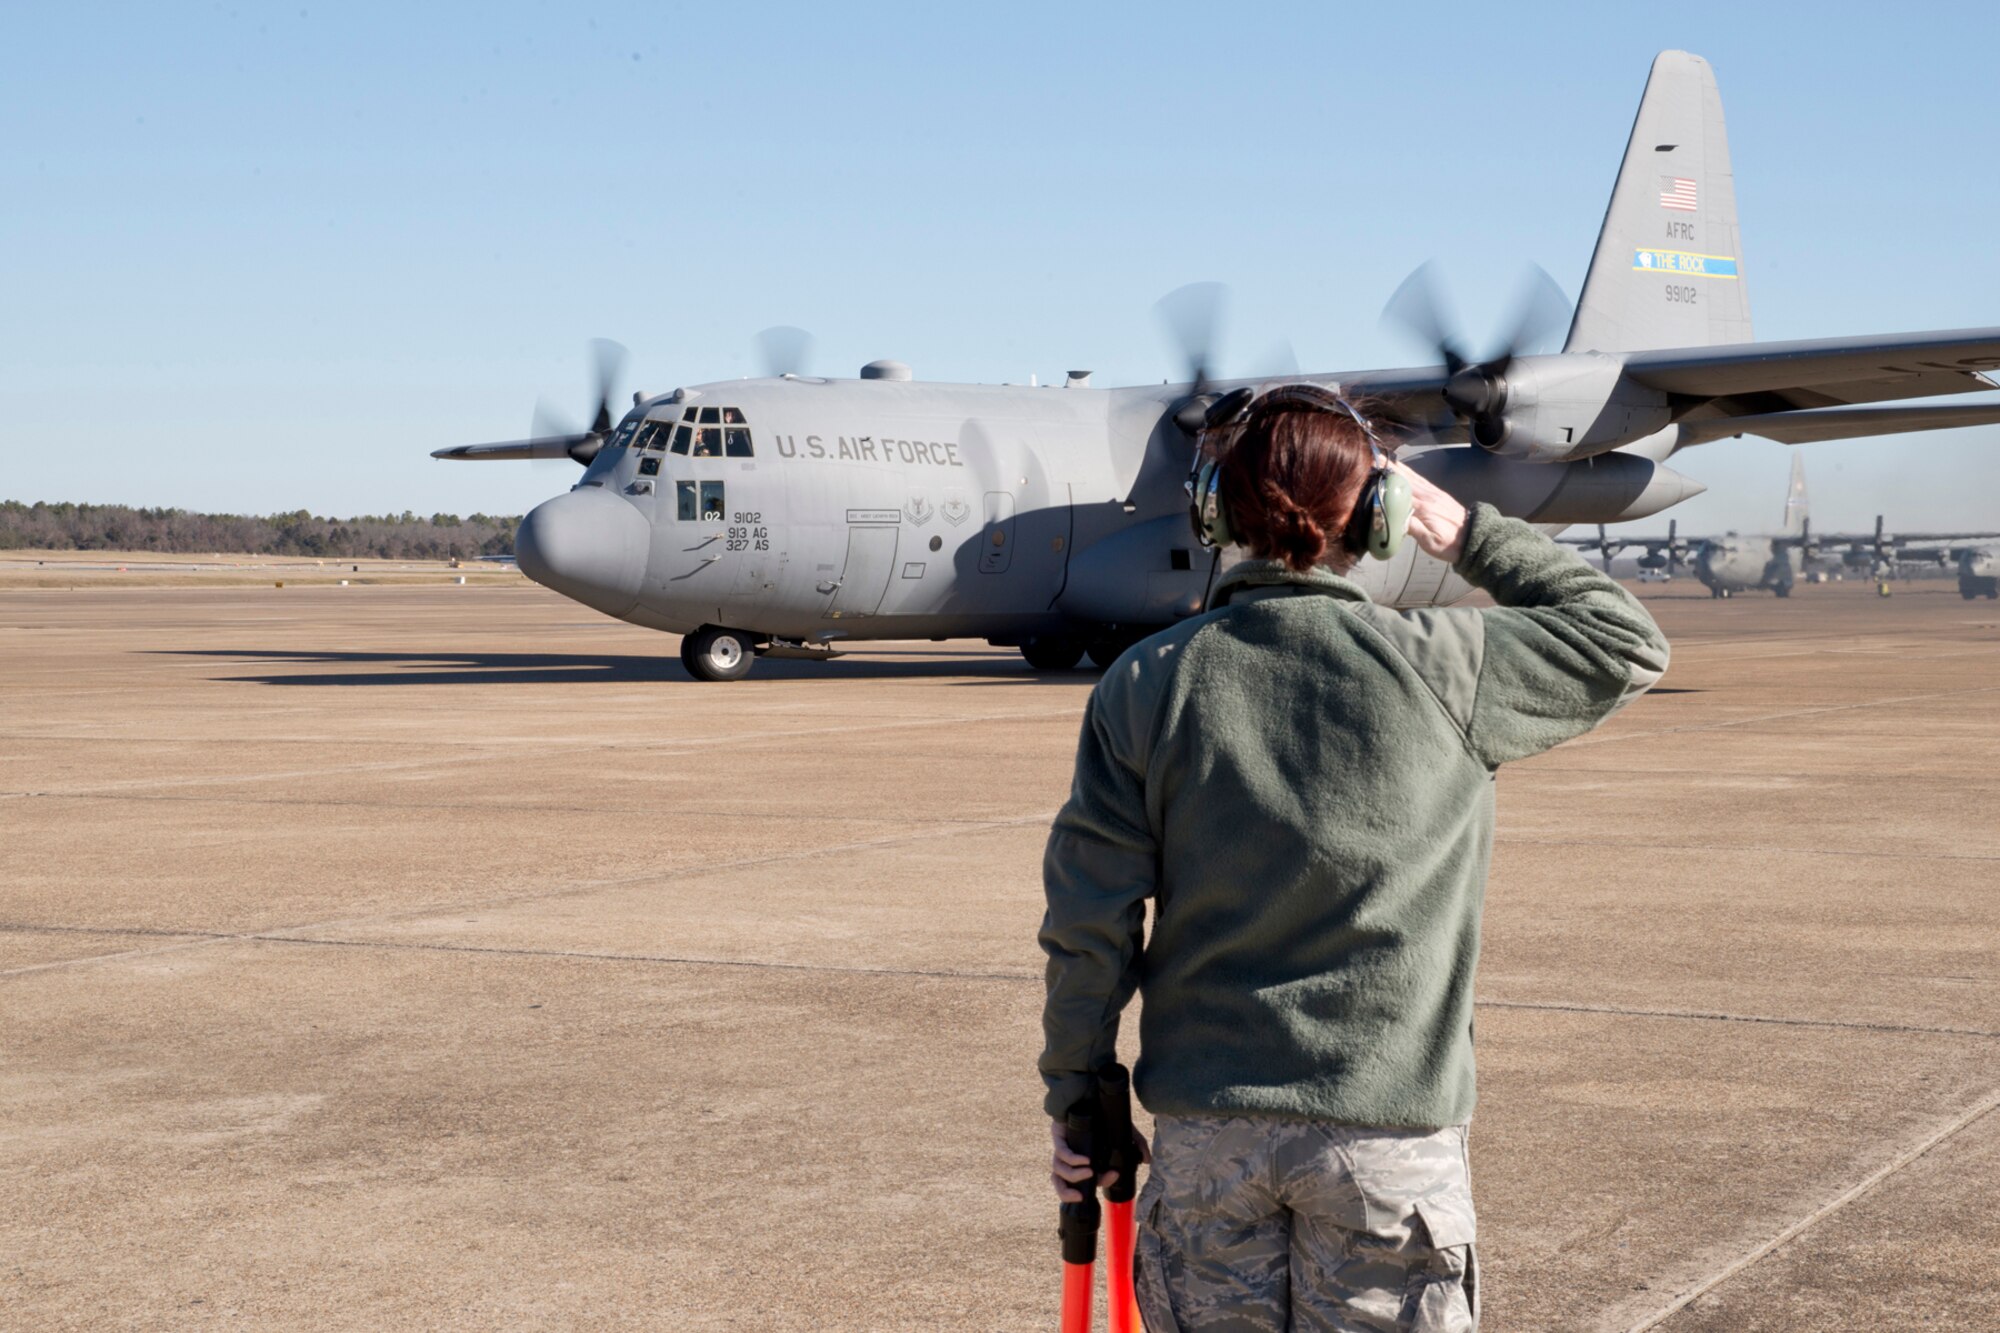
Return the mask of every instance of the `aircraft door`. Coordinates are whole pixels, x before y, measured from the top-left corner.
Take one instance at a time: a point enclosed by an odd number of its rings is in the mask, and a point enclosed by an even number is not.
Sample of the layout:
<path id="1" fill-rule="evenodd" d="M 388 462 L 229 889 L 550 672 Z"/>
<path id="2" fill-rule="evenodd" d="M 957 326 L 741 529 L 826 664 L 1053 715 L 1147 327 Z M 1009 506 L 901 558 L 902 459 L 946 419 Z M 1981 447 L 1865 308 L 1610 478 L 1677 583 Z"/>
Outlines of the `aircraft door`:
<path id="1" fill-rule="evenodd" d="M 851 511 L 845 566 L 838 580 L 827 591 L 833 593 L 824 616 L 834 619 L 874 616 L 884 599 L 895 565 L 900 519 L 900 511 Z M 865 521 L 876 517 L 887 521 Z"/>
<path id="2" fill-rule="evenodd" d="M 985 496 L 985 526 L 980 539 L 978 568 L 981 573 L 997 574 L 1006 572 L 1010 565 L 1015 538 L 1015 500 L 1011 494 L 1004 492 L 988 492 Z"/>

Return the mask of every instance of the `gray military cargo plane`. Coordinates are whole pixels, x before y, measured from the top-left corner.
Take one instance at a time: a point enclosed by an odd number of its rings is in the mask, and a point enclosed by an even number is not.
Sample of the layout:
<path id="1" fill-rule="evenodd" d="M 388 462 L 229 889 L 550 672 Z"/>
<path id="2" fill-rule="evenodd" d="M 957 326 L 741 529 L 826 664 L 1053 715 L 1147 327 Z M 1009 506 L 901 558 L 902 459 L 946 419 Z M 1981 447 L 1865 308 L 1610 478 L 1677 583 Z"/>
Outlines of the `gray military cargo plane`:
<path id="1" fill-rule="evenodd" d="M 700 680 L 739 679 L 758 655 L 827 656 L 841 644 L 871 639 L 971 637 L 1018 648 L 1040 670 L 1108 662 L 1137 638 L 1199 612 L 1226 556 L 1202 550 L 1190 534 L 1184 489 L 1193 435 L 1210 403 L 1234 388 L 1279 381 L 1209 382 L 1202 336 L 1190 337 L 1187 383 L 1098 389 L 1079 371 L 1061 388 L 920 383 L 902 363 L 874 361 L 854 381 L 811 377 L 796 364 L 766 378 L 696 385 L 643 397 L 615 424 L 608 409 L 610 364 L 601 361 L 598 415 L 590 430 L 437 451 L 452 459 L 570 458 L 586 466 L 578 485 L 532 510 L 516 536 L 520 568 L 534 580 L 611 616 L 684 636 L 682 660 Z M 1748 433 L 1793 442 L 2000 422 L 2000 403 L 1909 403 L 1996 387 L 1982 372 L 2000 366 L 2000 328 L 1771 343 L 1753 343 L 1727 138 L 1717 86 L 1706 60 L 1670 50 L 1654 62 L 1562 352 L 1521 355 L 1524 341 L 1477 361 L 1447 339 L 1423 283 L 1406 285 L 1393 309 L 1434 339 L 1442 364 L 1406 369 L 1287 376 L 1382 399 L 1404 428 L 1403 458 L 1452 493 L 1552 527 L 1646 518 L 1705 489 L 1665 464 L 1678 449 Z M 1401 607 L 1449 604 L 1470 590 L 1451 570 L 1407 544 L 1392 562 L 1365 562 L 1356 574 L 1376 599 Z"/>
<path id="2" fill-rule="evenodd" d="M 1959 588 L 1963 599 L 1970 600 L 1982 596 L 1989 599 L 2000 599 L 2000 550 L 1990 546 L 1965 548 L 1955 553 L 1959 571 Z"/>

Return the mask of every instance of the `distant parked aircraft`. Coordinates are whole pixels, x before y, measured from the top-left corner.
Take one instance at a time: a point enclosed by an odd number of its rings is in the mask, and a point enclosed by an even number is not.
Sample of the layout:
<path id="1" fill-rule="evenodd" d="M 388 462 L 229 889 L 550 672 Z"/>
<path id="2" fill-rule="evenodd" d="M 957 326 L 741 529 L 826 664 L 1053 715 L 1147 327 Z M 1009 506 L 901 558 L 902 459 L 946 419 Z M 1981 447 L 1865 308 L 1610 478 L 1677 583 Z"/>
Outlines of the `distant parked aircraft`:
<path id="1" fill-rule="evenodd" d="M 1562 538 L 1579 549 L 1600 551 L 1608 573 L 1614 554 L 1628 547 L 1646 547 L 1640 568 L 1672 571 L 1685 563 L 1717 599 L 1752 589 L 1764 589 L 1786 598 L 1800 578 L 1831 559 L 1852 568 L 1869 568 L 1883 585 L 1896 564 L 1908 562 L 1960 563 L 1961 592 L 1967 597 L 1996 594 L 1985 590 L 2000 576 L 2000 549 L 1955 545 L 2000 537 L 2000 533 L 1891 534 L 1885 531 L 1883 516 L 1878 514 L 1873 534 L 1814 534 L 1811 529 L 1803 456 L 1794 455 L 1781 533 L 1749 536 L 1730 533 L 1720 537 L 1681 539 L 1672 523 L 1665 538 L 1611 536 L 1601 524 L 1596 538 Z"/>

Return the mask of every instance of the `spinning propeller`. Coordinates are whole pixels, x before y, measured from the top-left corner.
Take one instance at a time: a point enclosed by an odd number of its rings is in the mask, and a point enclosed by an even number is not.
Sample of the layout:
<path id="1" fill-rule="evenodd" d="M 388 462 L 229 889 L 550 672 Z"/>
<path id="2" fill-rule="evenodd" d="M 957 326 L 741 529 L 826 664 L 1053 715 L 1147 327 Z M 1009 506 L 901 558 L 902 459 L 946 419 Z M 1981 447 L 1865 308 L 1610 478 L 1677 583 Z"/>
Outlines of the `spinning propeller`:
<path id="1" fill-rule="evenodd" d="M 1208 425 L 1237 414 L 1257 392 L 1246 385 L 1222 396 L 1211 390 L 1228 290 L 1219 282 L 1198 282 L 1175 289 L 1157 302 L 1154 311 L 1182 359 L 1191 389 L 1188 397 L 1174 410 L 1173 421 L 1184 434 L 1195 435 Z M 1296 354 L 1288 339 L 1280 339 L 1264 354 L 1262 378 L 1289 378 L 1300 374 Z"/>
<path id="2" fill-rule="evenodd" d="M 610 401 L 626 357 L 626 348 L 609 339 L 594 339 L 589 343 L 597 404 L 589 429 L 575 431 L 570 420 L 538 400 L 533 419 L 531 444 L 543 447 L 537 457 L 567 457 L 587 466 L 594 459 L 611 432 L 613 423 Z"/>
<path id="3" fill-rule="evenodd" d="M 774 326 L 758 332 L 753 339 L 766 376 L 774 378 L 805 375 L 813 340 L 812 335 L 803 329 L 792 326 Z"/>
<path id="4" fill-rule="evenodd" d="M 1571 311 L 1566 296 L 1544 270 L 1531 264 L 1518 299 L 1510 331 L 1496 352 L 1477 362 L 1468 357 L 1461 340 L 1452 332 L 1428 262 L 1418 267 L 1400 286 L 1384 308 L 1383 319 L 1400 326 L 1435 350 L 1448 374 L 1439 394 L 1447 413 L 1467 427 L 1473 442 L 1492 449 L 1506 437 L 1509 390 L 1507 374 L 1517 356 L 1538 346 L 1566 326 Z"/>
<path id="5" fill-rule="evenodd" d="M 455 459 L 496 459 L 571 460 L 587 466 L 594 460 L 614 428 L 610 400 L 627 352 L 617 342 L 597 338 L 590 343 L 594 373 L 597 404 L 590 428 L 578 432 L 571 422 L 538 400 L 532 422 L 530 439 L 457 446 L 433 451 L 432 457 Z"/>
<path id="6" fill-rule="evenodd" d="M 1175 424 L 1190 436 L 1202 430 L 1214 398 L 1207 390 L 1213 367 L 1227 291 L 1221 282 L 1198 282 L 1173 290 L 1155 304 L 1155 314 L 1180 353 L 1186 368 L 1186 377 L 1192 386 L 1190 396 L 1174 413 Z"/>

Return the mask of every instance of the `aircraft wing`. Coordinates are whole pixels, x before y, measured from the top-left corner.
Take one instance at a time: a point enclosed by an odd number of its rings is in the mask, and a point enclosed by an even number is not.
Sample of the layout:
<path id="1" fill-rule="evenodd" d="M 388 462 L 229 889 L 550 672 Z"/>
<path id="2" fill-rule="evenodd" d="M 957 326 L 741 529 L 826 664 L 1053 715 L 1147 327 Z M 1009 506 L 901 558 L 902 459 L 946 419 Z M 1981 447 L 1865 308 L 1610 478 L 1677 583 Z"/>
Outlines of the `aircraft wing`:
<path id="1" fill-rule="evenodd" d="M 1792 536 L 1773 539 L 1788 544 L 1797 544 L 1809 540 L 1813 546 L 1846 546 L 1873 547 L 1878 540 L 1899 551 L 1910 543 L 1941 545 L 1963 542 L 2000 540 L 2000 533 L 1991 532 L 1941 533 L 1906 533 L 1822 534 L 1814 532 L 1807 538 Z"/>
<path id="2" fill-rule="evenodd" d="M 1882 336 L 1737 344 L 1631 352 L 1624 357 L 1626 378 L 1673 394 L 1718 401 L 1756 413 L 1981 391 L 1997 387 L 1982 371 L 2000 368 L 2000 327 Z"/>
<path id="3" fill-rule="evenodd" d="M 431 456 L 439 459 L 481 461 L 532 459 L 570 459 L 574 457 L 570 451 L 572 447 L 595 437 L 589 434 L 572 434 L 495 443 L 463 445 L 432 451 Z"/>
<path id="4" fill-rule="evenodd" d="M 1748 416 L 1682 421 L 1680 444 L 1692 445 L 1744 434 L 1755 435 L 1788 444 L 2000 423 L 2000 403 L 1939 403 L 1912 405 L 1834 407 L 1755 414 Z"/>
<path id="5" fill-rule="evenodd" d="M 1665 549 L 1671 545 L 1691 547 L 1700 545 L 1704 539 L 1661 536 L 1653 537 L 1626 537 L 1610 536 L 1601 541 L 1597 538 L 1559 537 L 1555 539 L 1558 543 L 1574 546 L 1582 550 L 1596 550 L 1608 545 L 1615 549 L 1643 547 L 1651 549 Z"/>

